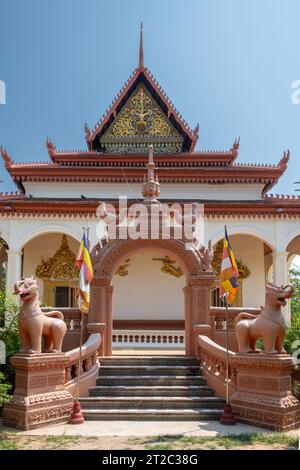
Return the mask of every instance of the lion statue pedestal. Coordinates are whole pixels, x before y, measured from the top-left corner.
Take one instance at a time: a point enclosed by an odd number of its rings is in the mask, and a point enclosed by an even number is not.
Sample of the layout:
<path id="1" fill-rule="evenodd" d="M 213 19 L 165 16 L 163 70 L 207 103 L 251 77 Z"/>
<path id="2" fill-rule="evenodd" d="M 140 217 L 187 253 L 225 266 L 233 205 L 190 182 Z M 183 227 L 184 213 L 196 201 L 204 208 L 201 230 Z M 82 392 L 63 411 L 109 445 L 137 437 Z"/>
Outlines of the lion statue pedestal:
<path id="1" fill-rule="evenodd" d="M 239 353 L 230 358 L 230 367 L 236 377 L 236 390 L 231 397 L 231 403 L 233 412 L 238 421 L 269 428 L 278 431 L 284 431 L 298 427 L 300 423 L 300 404 L 297 398 L 291 394 L 291 376 L 294 365 L 292 357 L 288 355 L 284 349 L 284 343 L 286 324 L 281 308 L 286 304 L 286 300 L 293 296 L 293 286 L 279 287 L 268 282 L 266 288 L 265 305 L 261 313 L 257 316 L 244 312 L 240 313 L 236 319 L 236 332 L 239 348 Z M 261 338 L 265 347 L 263 352 L 256 348 L 256 341 Z"/>
<path id="2" fill-rule="evenodd" d="M 44 314 L 40 308 L 37 282 L 32 278 L 26 278 L 15 284 L 15 293 L 21 297 L 22 304 L 20 310 L 18 321 L 19 330 L 22 346 L 21 351 L 11 358 L 11 363 L 16 372 L 16 386 L 12 400 L 4 408 L 4 425 L 15 427 L 23 430 L 27 430 L 68 421 L 73 407 L 73 397 L 65 388 L 65 370 L 69 363 L 69 357 L 61 352 L 63 339 L 67 329 L 61 312 L 55 311 Z M 42 353 L 42 337 L 45 351 Z"/>
<path id="3" fill-rule="evenodd" d="M 16 386 L 12 400 L 4 406 L 4 425 L 19 428 L 17 429 L 27 430 L 68 421 L 73 407 L 73 396 L 64 388 L 65 378 L 65 370 L 69 363 L 69 359 L 67 355 L 63 353 L 24 354 L 19 353 L 11 358 L 11 363 L 16 371 Z"/>
<path id="4" fill-rule="evenodd" d="M 236 385 L 237 390 L 233 394 L 230 401 L 234 415 L 238 421 L 254 425 L 265 427 L 277 431 L 285 431 L 298 428 L 300 424 L 300 405 L 298 400 L 291 392 L 291 374 L 294 366 L 292 358 L 288 354 L 280 355 L 270 355 L 258 353 L 259 354 L 237 354 L 231 358 L 230 363 L 231 370 L 235 371 L 237 384 Z"/>

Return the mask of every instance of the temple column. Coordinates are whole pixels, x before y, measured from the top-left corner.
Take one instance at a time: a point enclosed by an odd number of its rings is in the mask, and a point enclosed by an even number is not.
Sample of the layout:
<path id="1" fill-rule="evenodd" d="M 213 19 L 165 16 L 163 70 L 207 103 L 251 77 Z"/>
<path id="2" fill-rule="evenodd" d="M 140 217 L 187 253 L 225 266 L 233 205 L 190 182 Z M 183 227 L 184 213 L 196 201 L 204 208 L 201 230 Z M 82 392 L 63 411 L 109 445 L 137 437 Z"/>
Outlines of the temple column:
<path id="1" fill-rule="evenodd" d="M 274 279 L 274 284 L 279 286 L 288 284 L 288 253 L 286 252 L 282 252 L 274 251 L 272 255 L 273 259 L 273 270 L 274 274 L 273 281 Z"/>
<path id="2" fill-rule="evenodd" d="M 272 255 L 273 259 L 273 281 L 275 285 L 280 286 L 282 285 L 285 286 L 289 283 L 288 260 L 288 252 L 282 252 L 274 251 Z M 290 321 L 290 301 L 288 300 L 286 306 L 282 308 L 285 317 L 289 324 Z"/>
<path id="3" fill-rule="evenodd" d="M 106 333 L 106 342 L 105 355 L 107 356 L 111 356 L 112 354 L 112 341 L 113 325 L 112 304 L 113 286 L 109 286 L 106 290 L 106 326 L 107 324 Z"/>
<path id="4" fill-rule="evenodd" d="M 211 330 L 210 323 L 210 291 L 214 276 L 210 276 L 206 279 L 199 279 L 194 281 L 188 286 L 184 288 L 185 302 L 185 341 L 186 355 L 196 355 L 197 349 L 195 338 L 195 336 L 199 334 L 210 335 Z"/>
<path id="5" fill-rule="evenodd" d="M 104 356 L 102 355 L 110 356 L 112 352 L 112 299 L 113 287 L 109 285 L 108 280 L 100 280 L 94 279 L 91 285 L 91 303 L 89 312 L 88 325 L 87 327 L 89 332 L 99 332 L 101 335 L 101 343 L 99 351 L 99 356 Z"/>
<path id="6" fill-rule="evenodd" d="M 11 249 L 7 250 L 7 273 L 6 288 L 9 293 L 12 293 L 14 290 L 14 283 L 21 279 L 22 274 L 21 271 L 21 267 L 22 251 L 20 250 L 9 250 Z"/>

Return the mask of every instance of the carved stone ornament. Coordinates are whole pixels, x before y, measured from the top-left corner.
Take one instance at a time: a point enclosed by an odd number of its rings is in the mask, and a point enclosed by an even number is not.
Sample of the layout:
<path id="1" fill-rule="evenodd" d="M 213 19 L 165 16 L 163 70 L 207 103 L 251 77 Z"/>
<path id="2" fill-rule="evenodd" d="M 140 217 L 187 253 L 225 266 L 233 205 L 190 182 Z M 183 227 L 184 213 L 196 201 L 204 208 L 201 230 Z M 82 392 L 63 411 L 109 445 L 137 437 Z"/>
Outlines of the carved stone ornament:
<path id="1" fill-rule="evenodd" d="M 11 401 L 5 405 L 3 415 L 5 425 L 15 427 L 24 430 L 34 429 L 40 427 L 57 424 L 63 422 L 68 422 L 73 404 L 73 397 L 65 388 L 65 370 L 69 362 L 69 357 L 63 353 L 58 353 L 39 355 L 18 354 L 12 357 L 11 362 L 16 371 L 16 387 Z"/>

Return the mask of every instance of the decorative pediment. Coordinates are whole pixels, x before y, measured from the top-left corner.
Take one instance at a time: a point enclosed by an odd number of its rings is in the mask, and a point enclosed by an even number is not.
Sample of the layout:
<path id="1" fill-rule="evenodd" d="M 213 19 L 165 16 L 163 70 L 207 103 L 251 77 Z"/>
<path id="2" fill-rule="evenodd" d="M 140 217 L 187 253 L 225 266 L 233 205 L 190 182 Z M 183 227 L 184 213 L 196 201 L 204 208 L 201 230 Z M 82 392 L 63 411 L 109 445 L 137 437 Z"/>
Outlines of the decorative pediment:
<path id="1" fill-rule="evenodd" d="M 147 153 L 149 145 L 153 143 L 156 153 L 180 153 L 184 139 L 172 124 L 168 118 L 143 84 L 140 84 L 133 93 L 117 116 L 100 139 L 101 145 L 105 148 L 107 153 L 118 153 L 122 152 L 131 153 Z"/>
<path id="2" fill-rule="evenodd" d="M 35 273 L 36 276 L 42 279 L 59 279 L 63 280 L 67 279 L 70 280 L 78 278 L 78 271 L 75 265 L 75 254 L 71 250 L 68 244 L 66 235 L 63 235 L 61 245 L 59 249 L 54 256 L 45 261 L 42 258 L 42 263 L 37 266 Z"/>

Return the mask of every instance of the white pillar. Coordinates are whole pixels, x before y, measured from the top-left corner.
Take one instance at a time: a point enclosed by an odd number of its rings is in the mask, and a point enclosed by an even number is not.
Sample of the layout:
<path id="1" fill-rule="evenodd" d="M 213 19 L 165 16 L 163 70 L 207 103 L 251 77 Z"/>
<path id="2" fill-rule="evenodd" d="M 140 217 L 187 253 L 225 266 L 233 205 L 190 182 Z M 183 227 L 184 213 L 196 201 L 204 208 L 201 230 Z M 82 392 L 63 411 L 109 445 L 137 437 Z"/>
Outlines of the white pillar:
<path id="1" fill-rule="evenodd" d="M 280 252 L 274 251 L 272 255 L 273 257 L 273 283 L 278 286 L 286 286 L 289 282 L 288 258 L 288 252 Z M 291 308 L 290 301 L 287 301 L 287 305 L 283 308 L 283 312 L 286 319 L 288 325 L 290 324 L 291 312 Z"/>
<path id="2" fill-rule="evenodd" d="M 7 258 L 8 256 L 7 265 L 7 279 L 6 288 L 9 293 L 13 293 L 14 287 L 15 282 L 21 279 L 21 261 L 22 251 L 20 250 L 7 250 Z"/>
<path id="3" fill-rule="evenodd" d="M 288 270 L 288 253 L 286 252 L 280 252 L 274 251 L 272 255 L 273 257 L 273 280 L 274 284 L 279 286 L 284 285 L 284 286 L 288 284 L 288 277 L 289 279 Z"/>

